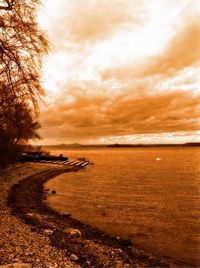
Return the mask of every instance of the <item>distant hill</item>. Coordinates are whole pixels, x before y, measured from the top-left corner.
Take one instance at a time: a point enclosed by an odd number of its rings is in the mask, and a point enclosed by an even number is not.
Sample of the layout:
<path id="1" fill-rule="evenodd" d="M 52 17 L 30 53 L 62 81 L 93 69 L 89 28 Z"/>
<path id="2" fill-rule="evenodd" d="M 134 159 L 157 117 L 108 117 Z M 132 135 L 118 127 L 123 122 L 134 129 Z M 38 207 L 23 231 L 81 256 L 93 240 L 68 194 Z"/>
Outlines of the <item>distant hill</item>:
<path id="1" fill-rule="evenodd" d="M 191 142 L 189 143 L 184 144 L 187 146 L 200 146 L 200 142 Z"/>
<path id="2" fill-rule="evenodd" d="M 188 142 L 190 143 L 180 144 L 117 144 L 119 143 L 111 144 L 107 144 L 103 145 L 101 144 L 85 145 L 77 143 L 69 144 L 47 145 L 43 146 L 42 147 L 50 149 L 55 149 L 60 150 L 76 148 L 129 148 L 148 147 L 188 147 L 200 146 L 200 142 Z"/>
<path id="3" fill-rule="evenodd" d="M 191 143 L 177 144 L 115 144 L 107 145 L 107 147 L 112 147 L 116 148 L 121 147 L 179 147 L 186 146 L 186 147 L 193 146 L 200 146 L 200 142 L 189 142 Z"/>
<path id="4" fill-rule="evenodd" d="M 84 147 L 85 146 L 77 143 L 72 143 L 74 144 L 63 144 L 53 145 L 49 145 L 41 146 L 47 148 L 61 149 L 76 148 Z"/>

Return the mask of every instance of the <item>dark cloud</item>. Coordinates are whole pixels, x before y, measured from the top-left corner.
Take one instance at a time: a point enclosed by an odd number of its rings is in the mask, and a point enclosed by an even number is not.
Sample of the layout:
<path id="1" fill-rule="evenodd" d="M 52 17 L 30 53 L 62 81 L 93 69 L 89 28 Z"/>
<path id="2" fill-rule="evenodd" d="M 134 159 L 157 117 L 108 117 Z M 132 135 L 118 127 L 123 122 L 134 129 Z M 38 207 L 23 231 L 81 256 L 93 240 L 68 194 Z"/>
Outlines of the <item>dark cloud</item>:
<path id="1" fill-rule="evenodd" d="M 119 96 L 108 102 L 107 98 L 83 98 L 77 99 L 72 105 L 61 101 L 56 105 L 50 109 L 47 109 L 42 115 L 41 121 L 43 125 L 43 129 L 42 134 L 50 138 L 70 138 L 79 139 L 96 138 L 110 136 L 128 135 L 142 133 L 144 134 L 151 133 L 174 132 L 179 131 L 191 131 L 199 129 L 200 107 L 200 97 L 193 97 L 190 92 L 175 92 L 171 93 L 157 95 L 129 100 L 127 96 Z"/>

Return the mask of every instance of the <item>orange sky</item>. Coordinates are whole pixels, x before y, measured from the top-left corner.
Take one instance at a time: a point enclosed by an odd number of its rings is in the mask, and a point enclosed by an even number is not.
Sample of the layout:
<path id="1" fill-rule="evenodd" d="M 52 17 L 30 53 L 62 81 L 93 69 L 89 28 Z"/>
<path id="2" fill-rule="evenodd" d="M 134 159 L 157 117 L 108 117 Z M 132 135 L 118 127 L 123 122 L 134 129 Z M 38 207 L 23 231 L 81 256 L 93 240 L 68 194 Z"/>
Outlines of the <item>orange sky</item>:
<path id="1" fill-rule="evenodd" d="M 39 15 L 39 23 L 47 32 L 51 45 L 51 52 L 44 62 L 42 81 L 47 92 L 46 103 L 42 105 L 40 119 L 42 126 L 40 134 L 43 138 L 42 144 L 71 143 L 75 142 L 86 143 L 139 143 L 174 143 L 192 141 L 200 141 L 200 4 L 200 0 L 108 0 L 43 0 L 43 7 Z"/>

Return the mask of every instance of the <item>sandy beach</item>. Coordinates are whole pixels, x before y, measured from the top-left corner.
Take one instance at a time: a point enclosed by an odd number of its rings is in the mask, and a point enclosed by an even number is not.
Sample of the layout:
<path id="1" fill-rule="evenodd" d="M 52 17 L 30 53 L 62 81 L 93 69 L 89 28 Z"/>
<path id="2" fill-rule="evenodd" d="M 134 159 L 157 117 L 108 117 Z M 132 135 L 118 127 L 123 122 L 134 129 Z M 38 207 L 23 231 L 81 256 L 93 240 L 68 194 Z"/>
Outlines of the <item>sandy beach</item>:
<path id="1" fill-rule="evenodd" d="M 113 237 L 96 228 L 84 224 L 75 219 L 73 219 L 68 215 L 60 215 L 49 208 L 44 201 L 47 195 L 52 193 L 43 189 L 43 184 L 48 180 L 55 176 L 64 172 L 78 171 L 78 168 L 65 168 L 50 164 L 26 163 L 24 164 L 19 164 L 1 171 L 1 189 L 0 202 L 1 210 L 0 233 L 0 265 L 4 265 L 14 263 L 26 263 L 30 265 L 29 267 L 119 267 L 176 267 L 170 261 L 153 256 L 135 248 L 129 240 L 124 240 L 118 237 Z"/>

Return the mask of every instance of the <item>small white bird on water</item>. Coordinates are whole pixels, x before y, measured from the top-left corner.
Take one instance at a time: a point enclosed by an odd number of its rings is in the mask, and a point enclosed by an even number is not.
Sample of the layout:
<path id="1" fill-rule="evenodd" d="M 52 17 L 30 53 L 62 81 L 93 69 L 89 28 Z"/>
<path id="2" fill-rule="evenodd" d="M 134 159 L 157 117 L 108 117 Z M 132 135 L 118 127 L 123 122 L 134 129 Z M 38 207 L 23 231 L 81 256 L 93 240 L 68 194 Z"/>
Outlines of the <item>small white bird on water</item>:
<path id="1" fill-rule="evenodd" d="M 161 159 L 162 158 L 158 157 L 157 156 L 156 161 L 160 161 Z"/>

